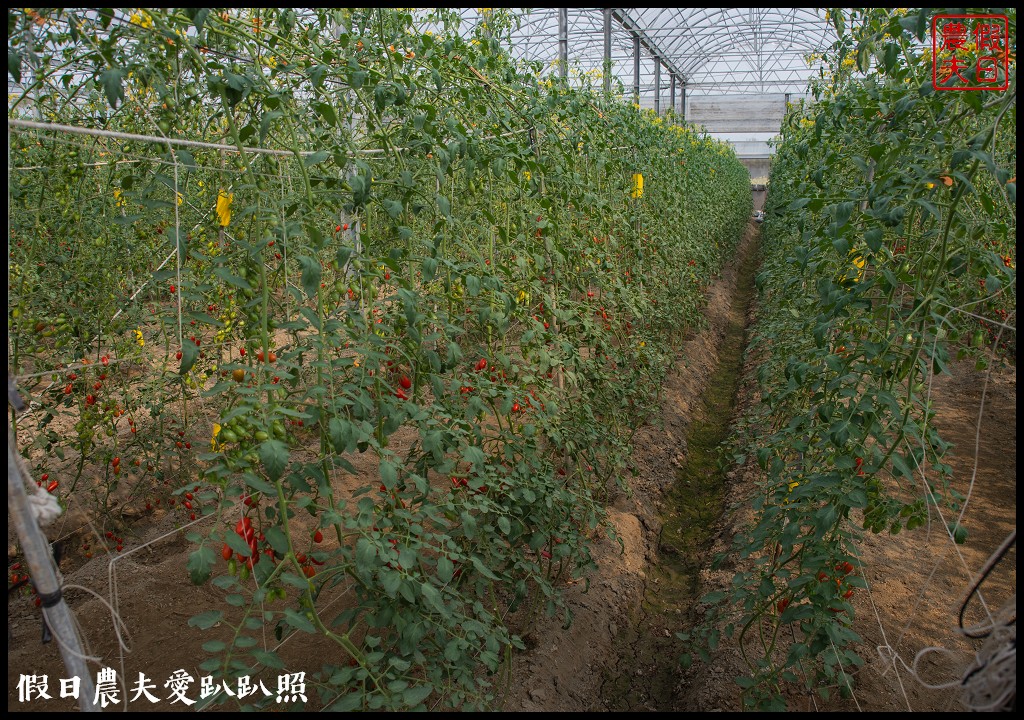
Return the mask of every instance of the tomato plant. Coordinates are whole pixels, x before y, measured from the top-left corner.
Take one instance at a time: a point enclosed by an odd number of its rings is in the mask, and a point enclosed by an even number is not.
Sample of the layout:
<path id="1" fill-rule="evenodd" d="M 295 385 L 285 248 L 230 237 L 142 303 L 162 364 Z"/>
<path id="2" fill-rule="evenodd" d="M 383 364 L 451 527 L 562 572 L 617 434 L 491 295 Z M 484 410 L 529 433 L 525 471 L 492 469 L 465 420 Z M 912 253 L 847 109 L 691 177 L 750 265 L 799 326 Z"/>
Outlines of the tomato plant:
<path id="1" fill-rule="evenodd" d="M 395 9 L 302 11 L 287 9 L 216 12 L 204 10 L 56 12 L 41 24 L 28 14 L 12 14 L 9 59 L 27 89 L 8 108 L 16 119 L 38 109 L 52 122 L 114 135 L 21 129 L 11 135 L 19 175 L 12 226 L 12 304 L 13 371 L 42 379 L 27 387 L 49 418 L 18 435 L 24 451 L 42 463 L 63 457 L 100 475 L 101 508 L 110 514 L 117 499 L 162 496 L 180 524 L 208 515 L 187 564 L 193 580 L 225 590 L 225 606 L 195 616 L 193 625 L 231 624 L 234 640 L 210 642 L 202 671 L 228 678 L 255 663 L 277 668 L 282 660 L 256 639 L 265 624 L 278 636 L 315 632 L 337 646 L 316 674 L 324 705 L 340 710 L 486 706 L 496 694 L 489 677 L 521 642 L 504 623 L 510 608 L 560 612 L 560 586 L 592 565 L 587 540 L 604 525 L 604 499 L 627 479 L 633 433 L 656 407 L 658 388 L 685 329 L 698 322 L 704 291 L 751 215 L 749 176 L 728 145 L 612 98 L 513 62 L 500 40 L 512 16 L 495 11 L 485 28 L 460 32 L 456 15 L 441 10 L 425 20 Z M 57 416 L 73 418 L 79 438 L 73 447 L 45 429 Z M 100 357 L 111 358 L 106 381 L 94 377 Z M 373 478 L 356 469 L 359 456 L 372 458 Z"/>
<path id="2" fill-rule="evenodd" d="M 751 350 L 759 355 L 759 402 L 740 425 L 736 459 L 755 458 L 764 478 L 754 501 L 756 523 L 738 538 L 734 553 L 743 568 L 734 578 L 733 591 L 709 597 L 724 614 L 704 629 L 706 639 L 724 630 L 738 639 L 751 673 L 740 680 L 748 706 L 784 709 L 781 687 L 803 675 L 812 690 L 826 692 L 841 685 L 839 667 L 862 664 L 850 647 L 859 638 L 852 629 L 854 589 L 865 587 L 856 548 L 864 531 L 894 534 L 932 522 L 947 527 L 951 542 L 963 542 L 967 532 L 953 520 L 961 498 L 949 488 L 948 446 L 937 432 L 928 387 L 954 356 L 976 358 L 979 368 L 1015 353 L 1014 328 L 1003 321 L 1015 316 L 1015 64 L 1006 93 L 945 92 L 932 89 L 932 59 L 923 42 L 933 11 L 831 10 L 840 39 L 830 53 L 830 70 L 814 87 L 815 101 L 791 106 L 772 165 L 763 234 L 765 260 L 757 280 L 762 304 Z M 978 326 L 979 317 L 999 332 L 989 337 Z M 1015 12 L 1010 10 L 1011 36 L 1015 37 Z"/>

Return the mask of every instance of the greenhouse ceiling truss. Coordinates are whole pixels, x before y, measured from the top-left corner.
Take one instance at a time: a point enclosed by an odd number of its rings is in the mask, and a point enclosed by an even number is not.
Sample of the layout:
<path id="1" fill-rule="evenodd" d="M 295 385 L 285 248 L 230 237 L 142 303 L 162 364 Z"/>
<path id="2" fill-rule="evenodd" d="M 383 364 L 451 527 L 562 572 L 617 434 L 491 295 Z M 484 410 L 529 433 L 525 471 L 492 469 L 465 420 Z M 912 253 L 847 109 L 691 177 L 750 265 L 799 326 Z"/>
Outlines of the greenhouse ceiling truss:
<path id="1" fill-rule="evenodd" d="M 604 91 L 613 92 L 613 79 L 618 76 L 635 100 L 660 112 L 671 107 L 683 114 L 687 94 L 704 95 L 733 94 L 751 95 L 774 94 L 804 95 L 808 79 L 817 72 L 822 51 L 833 43 L 836 33 L 819 11 L 803 8 L 522 8 L 520 25 L 511 34 L 513 52 L 524 60 L 541 62 L 566 77 L 572 69 L 602 72 Z M 475 10 L 464 10 L 461 16 L 470 23 L 484 18 Z"/>

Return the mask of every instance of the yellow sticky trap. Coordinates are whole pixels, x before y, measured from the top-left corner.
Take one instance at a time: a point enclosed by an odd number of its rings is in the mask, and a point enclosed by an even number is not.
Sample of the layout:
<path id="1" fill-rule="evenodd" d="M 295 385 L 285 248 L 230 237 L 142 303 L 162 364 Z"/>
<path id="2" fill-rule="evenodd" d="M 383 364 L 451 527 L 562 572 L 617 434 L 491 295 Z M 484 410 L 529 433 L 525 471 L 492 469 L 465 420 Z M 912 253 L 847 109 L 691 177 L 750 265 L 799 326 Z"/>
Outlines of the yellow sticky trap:
<path id="1" fill-rule="evenodd" d="M 642 174 L 637 173 L 633 175 L 633 188 L 630 197 L 636 199 L 643 197 L 644 185 L 644 179 Z"/>
<path id="2" fill-rule="evenodd" d="M 854 264 L 858 269 L 857 275 L 856 277 L 856 281 L 860 281 L 863 277 L 866 260 L 862 256 L 858 255 L 852 260 Z"/>
<path id="3" fill-rule="evenodd" d="M 856 250 L 851 250 L 849 254 L 850 260 L 858 270 L 854 277 L 850 278 L 848 274 L 844 274 L 843 279 L 845 280 L 849 279 L 853 282 L 859 282 L 862 278 L 864 273 L 864 269 L 866 265 L 866 261 L 862 255 Z"/>
<path id="4" fill-rule="evenodd" d="M 229 193 L 223 189 L 219 191 L 216 207 L 216 212 L 221 226 L 225 227 L 229 225 L 231 218 L 231 205 L 233 201 L 233 193 Z"/>

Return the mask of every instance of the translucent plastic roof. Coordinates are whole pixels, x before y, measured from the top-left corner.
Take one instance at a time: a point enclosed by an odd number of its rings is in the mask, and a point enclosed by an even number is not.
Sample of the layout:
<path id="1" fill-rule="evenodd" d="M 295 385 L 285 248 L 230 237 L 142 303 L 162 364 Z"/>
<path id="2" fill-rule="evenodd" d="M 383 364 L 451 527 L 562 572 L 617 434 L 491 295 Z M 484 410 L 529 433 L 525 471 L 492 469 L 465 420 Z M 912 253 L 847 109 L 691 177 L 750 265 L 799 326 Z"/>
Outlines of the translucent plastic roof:
<path id="1" fill-rule="evenodd" d="M 621 82 L 627 94 L 633 91 L 635 41 L 640 39 L 640 92 L 642 105 L 652 106 L 657 75 L 655 55 L 660 56 L 660 96 L 662 108 L 668 108 L 673 74 L 676 78 L 678 103 L 684 84 L 688 95 L 756 94 L 773 93 L 803 95 L 809 78 L 818 73 L 818 60 L 810 58 L 833 43 L 835 32 L 820 10 L 800 8 L 612 8 L 611 13 L 611 47 L 612 75 Z M 589 74 L 592 78 L 604 70 L 604 8 L 569 8 L 565 14 L 569 74 Z M 539 61 L 549 68 L 558 69 L 560 9 L 546 8 L 514 8 L 520 26 L 511 33 L 514 54 L 523 59 Z M 486 10 L 462 10 L 466 23 L 480 23 Z"/>

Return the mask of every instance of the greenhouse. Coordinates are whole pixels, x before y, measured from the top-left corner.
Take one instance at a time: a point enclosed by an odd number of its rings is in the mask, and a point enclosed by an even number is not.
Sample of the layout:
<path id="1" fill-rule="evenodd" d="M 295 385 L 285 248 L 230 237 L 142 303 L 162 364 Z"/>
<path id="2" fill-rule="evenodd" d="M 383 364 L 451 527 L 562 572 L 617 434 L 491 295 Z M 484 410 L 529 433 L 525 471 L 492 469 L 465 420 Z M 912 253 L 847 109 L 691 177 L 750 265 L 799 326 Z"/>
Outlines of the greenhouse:
<path id="1" fill-rule="evenodd" d="M 8 20 L 9 710 L 740 711 L 974 711 L 1015 709 L 1016 10 L 833 8 L 17 9 Z"/>

